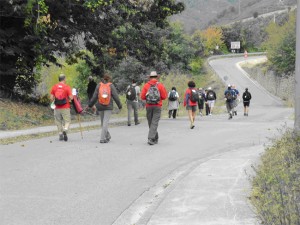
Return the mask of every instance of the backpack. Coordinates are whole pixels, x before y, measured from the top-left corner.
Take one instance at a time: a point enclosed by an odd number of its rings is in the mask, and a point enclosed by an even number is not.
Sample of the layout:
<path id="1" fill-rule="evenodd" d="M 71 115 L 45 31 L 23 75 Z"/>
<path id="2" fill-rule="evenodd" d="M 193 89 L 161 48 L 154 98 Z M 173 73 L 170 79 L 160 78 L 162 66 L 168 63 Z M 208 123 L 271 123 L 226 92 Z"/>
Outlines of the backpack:
<path id="1" fill-rule="evenodd" d="M 245 92 L 244 96 L 243 97 L 244 101 L 245 99 L 246 101 L 251 99 L 251 94 L 249 92 Z"/>
<path id="2" fill-rule="evenodd" d="M 199 100 L 199 95 L 197 91 L 198 90 L 192 89 L 191 90 L 191 94 L 190 98 L 191 102 L 198 102 Z"/>
<path id="3" fill-rule="evenodd" d="M 214 97 L 214 93 L 211 91 L 209 91 L 207 95 L 207 100 L 214 100 L 215 98 Z"/>
<path id="4" fill-rule="evenodd" d="M 62 85 L 58 85 L 58 87 L 56 91 L 55 92 L 55 102 L 54 100 L 55 105 L 65 105 L 67 102 L 67 98 L 65 90 L 64 90 Z"/>
<path id="5" fill-rule="evenodd" d="M 99 88 L 98 100 L 101 105 L 105 105 L 106 106 L 110 104 L 111 96 L 111 86 L 110 88 L 111 83 L 102 83 L 101 81 Z"/>
<path id="6" fill-rule="evenodd" d="M 153 86 L 152 83 L 146 95 L 146 103 L 149 104 L 158 104 L 160 100 L 160 93 L 157 86 L 158 83 L 154 84 Z"/>
<path id="7" fill-rule="evenodd" d="M 177 99 L 176 91 L 170 91 L 169 98 L 167 98 L 171 101 L 176 101 Z"/>
<path id="8" fill-rule="evenodd" d="M 232 91 L 230 90 L 228 90 L 225 95 L 225 97 L 229 102 L 229 100 L 233 100 L 234 97 Z"/>
<path id="9" fill-rule="evenodd" d="M 136 99 L 136 90 L 134 86 L 132 85 L 130 85 L 127 90 L 126 93 L 126 98 L 127 100 L 131 100 L 132 101 Z"/>
<path id="10" fill-rule="evenodd" d="M 198 90 L 199 100 L 203 100 L 203 94 L 200 90 L 199 92 Z"/>

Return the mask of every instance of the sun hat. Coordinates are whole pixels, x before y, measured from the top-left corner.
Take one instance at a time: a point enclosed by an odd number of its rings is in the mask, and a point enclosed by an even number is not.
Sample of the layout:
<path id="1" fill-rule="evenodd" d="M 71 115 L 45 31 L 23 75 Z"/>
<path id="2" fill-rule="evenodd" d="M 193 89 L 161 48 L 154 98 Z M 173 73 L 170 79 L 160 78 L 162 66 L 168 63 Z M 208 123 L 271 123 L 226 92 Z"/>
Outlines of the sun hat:
<path id="1" fill-rule="evenodd" d="M 151 71 L 150 76 L 151 77 L 157 77 L 158 75 L 156 71 Z"/>

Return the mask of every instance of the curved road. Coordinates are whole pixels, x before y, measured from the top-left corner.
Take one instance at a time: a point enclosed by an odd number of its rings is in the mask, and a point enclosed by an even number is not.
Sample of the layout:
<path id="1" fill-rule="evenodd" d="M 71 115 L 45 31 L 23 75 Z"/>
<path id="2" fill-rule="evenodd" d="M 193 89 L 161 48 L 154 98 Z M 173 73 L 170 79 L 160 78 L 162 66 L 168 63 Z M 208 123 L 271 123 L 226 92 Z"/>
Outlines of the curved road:
<path id="1" fill-rule="evenodd" d="M 109 128 L 113 139 L 109 144 L 99 144 L 100 130 L 84 131 L 84 139 L 80 139 L 80 133 L 69 134 L 69 142 L 59 142 L 56 136 L 7 145 L 2 145 L 0 152 L 0 225 L 55 225 L 83 225 L 94 224 L 101 225 L 120 224 L 129 225 L 126 216 L 130 215 L 130 221 L 148 221 L 155 210 L 164 200 L 168 193 L 172 192 L 172 188 L 198 166 L 209 159 L 233 151 L 238 151 L 246 148 L 260 146 L 269 142 L 269 138 L 278 134 L 278 130 L 286 123 L 289 127 L 293 123 L 289 118 L 292 113 L 292 109 L 285 108 L 278 99 L 266 93 L 266 91 L 250 80 L 235 64 L 244 58 L 230 58 L 210 61 L 211 65 L 222 79 L 227 76 L 228 82 L 235 83 L 241 91 L 247 86 L 253 97 L 250 108 L 249 117 L 242 116 L 242 103 L 238 108 L 238 115 L 229 121 L 224 107 L 224 114 L 216 115 L 209 117 L 197 117 L 195 129 L 191 130 L 185 112 L 180 112 L 181 117 L 175 120 L 165 118 L 161 119 L 159 127 L 160 140 L 158 145 L 151 146 L 147 145 L 147 134 L 148 130 L 146 120 L 137 126 L 122 126 Z M 156 197 L 160 199 L 153 205 L 151 210 L 138 213 L 134 210 L 152 201 Z"/>

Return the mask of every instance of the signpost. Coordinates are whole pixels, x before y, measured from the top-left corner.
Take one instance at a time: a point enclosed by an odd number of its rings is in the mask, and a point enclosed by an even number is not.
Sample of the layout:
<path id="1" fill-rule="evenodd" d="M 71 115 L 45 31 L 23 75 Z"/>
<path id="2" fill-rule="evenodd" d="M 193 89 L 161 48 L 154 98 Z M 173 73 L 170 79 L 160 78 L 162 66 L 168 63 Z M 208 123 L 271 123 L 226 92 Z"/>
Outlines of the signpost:
<path id="1" fill-rule="evenodd" d="M 300 36 L 300 0 L 298 0 L 297 3 L 297 12 L 296 31 L 296 53 L 295 72 L 295 116 L 294 129 L 299 135 L 300 133 L 300 40 L 299 42 Z"/>
<path id="2" fill-rule="evenodd" d="M 231 48 L 232 52 L 236 52 L 236 50 L 240 50 L 240 41 L 233 41 L 235 42 L 231 42 Z"/>

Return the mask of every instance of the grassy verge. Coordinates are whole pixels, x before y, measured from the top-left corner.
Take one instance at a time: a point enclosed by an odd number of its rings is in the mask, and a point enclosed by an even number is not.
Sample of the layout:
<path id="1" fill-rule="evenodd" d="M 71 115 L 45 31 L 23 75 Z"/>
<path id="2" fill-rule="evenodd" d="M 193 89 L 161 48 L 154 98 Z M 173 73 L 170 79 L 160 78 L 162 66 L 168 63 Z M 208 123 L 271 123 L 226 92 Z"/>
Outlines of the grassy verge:
<path id="1" fill-rule="evenodd" d="M 253 187 L 251 195 L 251 201 L 264 224 L 268 224 L 293 225 L 300 224 L 300 146 L 300 137 L 293 132 L 289 130 L 278 140 L 274 140 L 272 146 L 266 149 L 265 153 L 262 157 L 260 166 L 255 169 L 256 175 L 251 182 Z"/>

